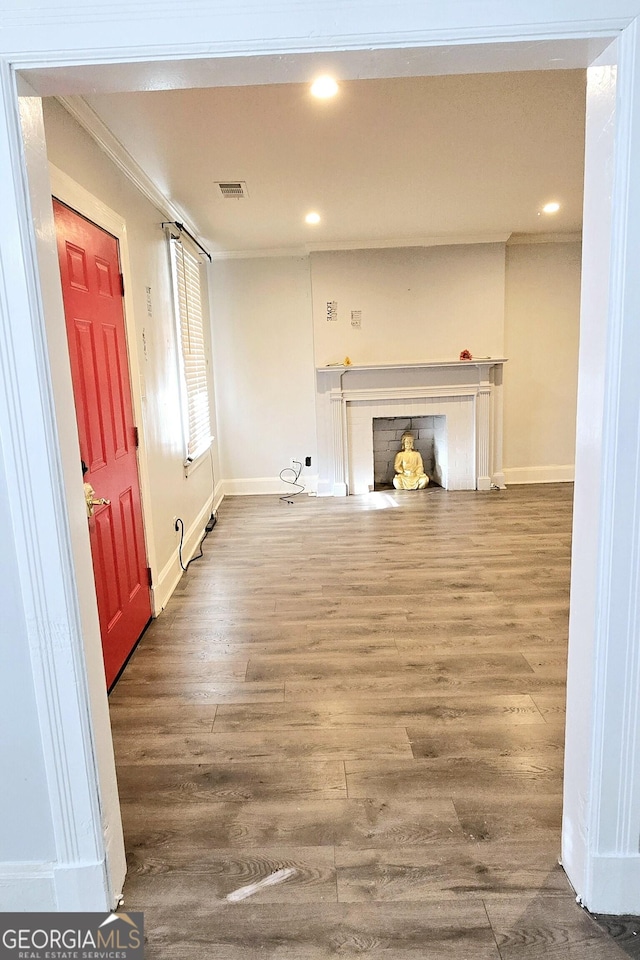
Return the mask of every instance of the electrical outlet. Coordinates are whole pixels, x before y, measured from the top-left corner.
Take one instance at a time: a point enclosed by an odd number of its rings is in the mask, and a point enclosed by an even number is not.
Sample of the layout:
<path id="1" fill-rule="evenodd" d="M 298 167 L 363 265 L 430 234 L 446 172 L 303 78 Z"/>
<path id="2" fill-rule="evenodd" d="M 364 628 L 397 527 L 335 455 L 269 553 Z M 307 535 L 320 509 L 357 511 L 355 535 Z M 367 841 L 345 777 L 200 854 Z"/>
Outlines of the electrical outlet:
<path id="1" fill-rule="evenodd" d="M 310 467 L 311 465 L 311 456 L 306 456 L 305 459 L 305 465 L 306 467 Z"/>

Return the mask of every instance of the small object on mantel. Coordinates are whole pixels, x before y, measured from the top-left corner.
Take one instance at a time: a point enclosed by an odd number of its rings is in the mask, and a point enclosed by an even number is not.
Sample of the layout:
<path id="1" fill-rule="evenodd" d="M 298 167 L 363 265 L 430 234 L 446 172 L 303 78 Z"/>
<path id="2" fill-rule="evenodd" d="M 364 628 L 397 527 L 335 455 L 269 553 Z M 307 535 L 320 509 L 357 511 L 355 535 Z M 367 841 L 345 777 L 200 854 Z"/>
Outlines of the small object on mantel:
<path id="1" fill-rule="evenodd" d="M 334 367 L 349 366 L 353 364 L 351 360 L 347 355 L 343 361 L 339 361 L 327 364 L 326 367 Z"/>
<path id="2" fill-rule="evenodd" d="M 473 359 L 473 358 L 469 350 L 465 349 L 461 351 L 459 359 L 462 360 L 460 361 L 467 360 L 468 361 Z"/>

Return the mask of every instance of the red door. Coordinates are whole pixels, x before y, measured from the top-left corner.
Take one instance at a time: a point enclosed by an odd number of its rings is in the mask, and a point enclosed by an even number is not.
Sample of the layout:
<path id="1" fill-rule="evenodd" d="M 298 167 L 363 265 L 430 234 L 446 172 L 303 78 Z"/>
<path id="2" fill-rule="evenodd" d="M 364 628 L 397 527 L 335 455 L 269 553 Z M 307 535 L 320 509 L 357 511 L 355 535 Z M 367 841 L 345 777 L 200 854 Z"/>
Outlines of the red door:
<path id="1" fill-rule="evenodd" d="M 96 498 L 106 498 L 111 504 L 96 506 L 94 515 L 88 520 L 107 685 L 110 689 L 151 616 L 149 582 L 145 554 L 138 471 L 126 342 L 118 244 L 114 237 L 54 199 L 59 260 L 81 454 L 87 472 L 84 479 L 94 487 Z"/>

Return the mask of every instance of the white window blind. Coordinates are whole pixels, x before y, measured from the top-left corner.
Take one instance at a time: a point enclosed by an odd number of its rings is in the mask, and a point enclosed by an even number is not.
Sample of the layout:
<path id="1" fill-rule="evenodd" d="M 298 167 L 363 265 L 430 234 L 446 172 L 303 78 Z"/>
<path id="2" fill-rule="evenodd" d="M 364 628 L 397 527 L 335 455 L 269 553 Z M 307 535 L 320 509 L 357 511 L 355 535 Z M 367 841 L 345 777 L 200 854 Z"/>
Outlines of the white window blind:
<path id="1" fill-rule="evenodd" d="M 177 239 L 171 238 L 171 255 L 181 368 L 183 384 L 183 418 L 187 461 L 193 460 L 210 447 L 211 434 L 209 401 L 200 274 L 201 262 Z"/>

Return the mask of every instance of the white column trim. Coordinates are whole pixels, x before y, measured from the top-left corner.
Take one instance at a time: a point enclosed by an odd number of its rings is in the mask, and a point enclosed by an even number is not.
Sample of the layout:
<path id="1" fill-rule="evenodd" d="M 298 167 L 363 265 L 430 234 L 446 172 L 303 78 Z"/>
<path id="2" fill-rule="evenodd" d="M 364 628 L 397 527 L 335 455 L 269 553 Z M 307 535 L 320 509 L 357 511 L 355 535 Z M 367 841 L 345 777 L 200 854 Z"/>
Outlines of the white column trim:
<path id="1" fill-rule="evenodd" d="M 635 362 L 640 348 L 640 329 L 637 323 L 637 304 L 640 298 L 640 279 L 637 268 L 637 250 L 640 243 L 640 191 L 632 158 L 640 157 L 640 101 L 634 94 L 640 62 L 640 42 L 637 19 L 618 40 L 618 99 L 612 230 L 612 265 L 609 300 L 609 334 L 606 364 L 606 390 L 603 421 L 603 470 L 594 688 L 594 751 L 591 781 L 590 856 L 585 904 L 594 911 L 605 911 L 609 895 L 602 882 L 608 872 L 597 869 L 602 858 L 636 858 L 640 845 L 640 650 L 637 642 L 640 631 L 640 383 Z M 640 882 L 631 897 L 632 912 L 640 912 Z"/>
<path id="2" fill-rule="evenodd" d="M 506 489 L 505 474 L 503 463 L 504 409 L 504 400 L 503 379 L 504 369 L 502 365 L 494 367 L 493 373 L 494 379 L 492 398 L 492 434 L 493 438 L 492 449 L 491 484 L 500 489 Z"/>
<path id="3" fill-rule="evenodd" d="M 491 416 L 491 398 L 492 386 L 490 380 L 490 365 L 485 364 L 478 366 L 479 384 L 477 392 L 476 409 L 476 466 L 477 490 L 486 491 L 491 490 L 491 461 L 492 457 L 491 442 L 493 435 Z"/>
<path id="4" fill-rule="evenodd" d="M 58 867 L 92 869 L 92 888 L 85 891 L 96 909 L 108 909 L 112 900 L 102 825 L 85 655 L 61 459 L 34 240 L 15 79 L 5 61 L 0 62 L 0 94 L 6 108 L 0 114 L 0 166 L 13 170 L 13 178 L 0 178 L 0 203 L 5 220 L 0 239 L 2 272 L 0 279 L 0 428 L 5 446 L 7 481 L 18 550 L 18 572 L 21 584 L 43 748 Z M 57 909 L 74 909 L 76 900 L 67 898 L 64 886 L 56 887 Z"/>
<path id="5" fill-rule="evenodd" d="M 345 458 L 346 441 L 344 400 L 342 390 L 334 387 L 330 392 L 331 434 L 333 456 L 332 471 L 333 479 L 332 494 L 336 497 L 348 496 L 348 488 L 346 480 Z"/>

